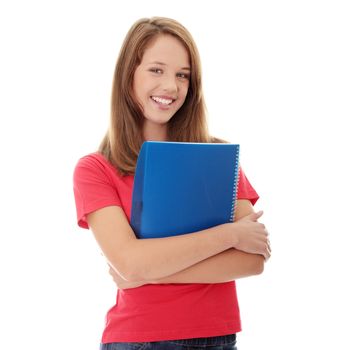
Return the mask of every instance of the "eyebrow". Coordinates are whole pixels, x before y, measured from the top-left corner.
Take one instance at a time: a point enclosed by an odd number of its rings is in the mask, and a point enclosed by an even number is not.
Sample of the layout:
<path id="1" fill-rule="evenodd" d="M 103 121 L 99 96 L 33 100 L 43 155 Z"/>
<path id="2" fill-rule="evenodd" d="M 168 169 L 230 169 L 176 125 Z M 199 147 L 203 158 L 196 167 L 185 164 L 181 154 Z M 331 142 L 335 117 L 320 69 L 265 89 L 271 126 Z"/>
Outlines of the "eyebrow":
<path id="1" fill-rule="evenodd" d="M 149 65 L 155 64 L 163 66 L 166 66 L 166 64 L 162 62 L 156 61 L 149 63 Z M 191 70 L 190 67 L 182 67 L 181 70 L 186 70 L 190 71 Z"/>

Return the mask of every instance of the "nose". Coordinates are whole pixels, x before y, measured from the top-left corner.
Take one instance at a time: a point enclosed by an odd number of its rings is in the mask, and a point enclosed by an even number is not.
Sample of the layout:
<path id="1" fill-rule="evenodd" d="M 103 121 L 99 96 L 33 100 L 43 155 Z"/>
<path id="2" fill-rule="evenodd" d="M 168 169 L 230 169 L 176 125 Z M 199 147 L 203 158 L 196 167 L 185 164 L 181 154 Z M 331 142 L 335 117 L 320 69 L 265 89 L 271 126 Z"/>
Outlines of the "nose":
<path id="1" fill-rule="evenodd" d="M 170 93 L 177 92 L 178 90 L 178 86 L 176 78 L 176 76 L 168 75 L 164 75 L 163 77 L 162 86 L 163 90 Z"/>

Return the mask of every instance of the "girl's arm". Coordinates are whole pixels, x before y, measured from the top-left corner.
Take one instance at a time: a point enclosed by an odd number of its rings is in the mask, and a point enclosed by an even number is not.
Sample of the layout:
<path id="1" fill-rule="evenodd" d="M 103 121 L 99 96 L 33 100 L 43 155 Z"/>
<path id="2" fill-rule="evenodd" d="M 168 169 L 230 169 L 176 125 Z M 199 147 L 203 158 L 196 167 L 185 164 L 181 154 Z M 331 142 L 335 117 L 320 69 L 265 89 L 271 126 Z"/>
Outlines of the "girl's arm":
<path id="1" fill-rule="evenodd" d="M 255 254 L 261 254 L 268 258 L 267 233 L 263 224 L 256 222 L 263 212 L 253 213 L 234 223 L 224 224 L 194 233 L 171 237 L 152 239 L 137 239 L 132 230 L 122 209 L 116 206 L 112 206 L 103 208 L 91 213 L 86 218 L 103 253 L 112 267 L 126 281 L 155 281 L 175 274 L 229 249 L 234 248 Z"/>
<path id="2" fill-rule="evenodd" d="M 171 276 L 152 282 L 157 284 L 164 283 L 220 283 L 232 281 L 241 278 L 259 274 L 263 272 L 264 264 L 264 257 L 261 255 L 250 254 L 234 249 L 230 249 L 213 257 L 207 259 L 180 272 Z"/>
<path id="3" fill-rule="evenodd" d="M 188 268 L 173 275 L 153 281 L 126 281 L 111 267 L 109 267 L 109 272 L 118 288 L 121 289 L 126 289 L 135 288 L 147 284 L 168 284 L 191 283 L 222 283 L 232 281 L 241 278 L 257 275 L 263 272 L 264 262 L 264 257 L 260 255 L 246 253 L 235 249 L 230 249 L 198 263 Z"/>
<path id="4" fill-rule="evenodd" d="M 260 255 L 247 253 L 234 249 L 229 249 L 223 252 L 202 261 L 184 270 L 167 277 L 153 281 L 137 281 L 129 282 L 124 280 L 110 267 L 109 271 L 114 281 L 120 289 L 134 288 L 146 284 L 190 283 L 222 283 L 262 273 L 264 266 L 264 256 Z M 236 220 L 239 220 L 253 212 L 252 204 L 247 200 L 240 200 L 236 210 Z"/>

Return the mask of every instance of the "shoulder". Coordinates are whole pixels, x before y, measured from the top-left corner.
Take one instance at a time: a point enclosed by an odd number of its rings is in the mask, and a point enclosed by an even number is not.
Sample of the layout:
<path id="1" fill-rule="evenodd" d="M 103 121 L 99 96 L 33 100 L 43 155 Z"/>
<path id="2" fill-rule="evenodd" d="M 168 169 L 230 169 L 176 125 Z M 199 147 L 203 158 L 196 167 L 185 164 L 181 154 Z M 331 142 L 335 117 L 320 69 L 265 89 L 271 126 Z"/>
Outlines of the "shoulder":
<path id="1" fill-rule="evenodd" d="M 100 153 L 95 152 L 86 155 L 80 158 L 77 162 L 73 172 L 73 179 L 74 187 L 78 189 L 95 187 L 96 188 L 105 185 L 111 186 L 113 187 L 123 181 L 123 177 L 111 163 Z"/>
<path id="2" fill-rule="evenodd" d="M 112 167 L 112 165 L 101 153 L 97 152 L 93 152 L 84 156 L 79 159 L 76 165 L 76 169 L 78 167 L 87 167 L 85 168 L 100 166 L 108 166 Z"/>
<path id="3" fill-rule="evenodd" d="M 110 174 L 114 176 L 121 176 L 116 169 L 102 154 L 98 152 L 94 152 L 86 155 L 82 157 L 78 160 L 74 170 L 74 175 L 75 177 L 82 174 L 87 173 L 106 174 Z"/>

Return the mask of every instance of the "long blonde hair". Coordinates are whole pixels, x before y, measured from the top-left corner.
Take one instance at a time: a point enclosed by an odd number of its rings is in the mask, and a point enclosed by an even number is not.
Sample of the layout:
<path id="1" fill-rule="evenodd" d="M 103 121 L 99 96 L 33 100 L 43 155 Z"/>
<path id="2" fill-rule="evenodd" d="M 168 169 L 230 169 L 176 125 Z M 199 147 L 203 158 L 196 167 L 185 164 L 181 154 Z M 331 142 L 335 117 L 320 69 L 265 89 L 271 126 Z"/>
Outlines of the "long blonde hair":
<path id="1" fill-rule="evenodd" d="M 219 142 L 210 138 L 207 127 L 205 105 L 202 91 L 201 66 L 199 54 L 193 38 L 186 28 L 173 19 L 158 17 L 139 19 L 130 29 L 125 38 L 119 54 L 115 69 L 112 89 L 110 125 L 108 130 L 100 145 L 99 150 L 123 175 L 134 173 L 137 159 L 141 146 L 144 141 L 142 131 L 144 118 L 143 113 L 133 94 L 133 78 L 136 69 L 141 62 L 144 53 L 150 43 L 156 36 L 164 34 L 171 35 L 179 40 L 187 50 L 189 55 L 191 71 L 189 87 L 185 102 L 168 123 L 168 141 L 187 142 Z"/>

